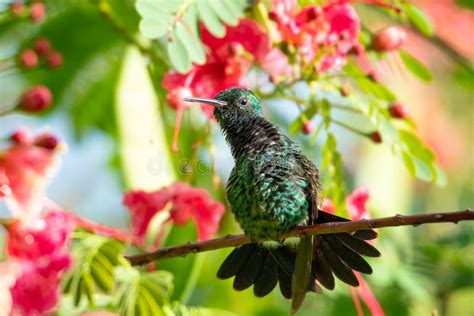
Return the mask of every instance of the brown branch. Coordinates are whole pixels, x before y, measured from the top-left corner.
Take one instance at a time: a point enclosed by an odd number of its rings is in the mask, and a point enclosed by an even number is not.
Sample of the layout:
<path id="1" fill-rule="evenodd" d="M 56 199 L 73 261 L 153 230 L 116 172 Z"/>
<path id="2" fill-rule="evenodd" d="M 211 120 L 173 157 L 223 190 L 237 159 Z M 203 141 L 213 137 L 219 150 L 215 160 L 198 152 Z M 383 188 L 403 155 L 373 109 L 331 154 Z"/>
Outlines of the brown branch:
<path id="1" fill-rule="evenodd" d="M 326 223 L 308 226 L 298 227 L 281 236 L 281 239 L 298 236 L 336 233 L 357 231 L 359 230 L 399 226 L 417 226 L 428 223 L 436 223 L 451 222 L 457 224 L 457 222 L 465 220 L 474 220 L 474 211 L 467 209 L 467 210 L 456 212 L 434 213 L 404 216 L 405 215 L 396 215 L 392 217 L 388 217 L 375 219 L 365 219 L 357 221 L 339 222 Z M 224 237 L 204 241 L 196 242 L 160 249 L 150 253 L 145 253 L 126 257 L 133 266 L 145 264 L 157 260 L 182 256 L 183 257 L 188 254 L 214 250 L 222 248 L 234 247 L 251 242 L 246 235 L 229 235 Z"/>

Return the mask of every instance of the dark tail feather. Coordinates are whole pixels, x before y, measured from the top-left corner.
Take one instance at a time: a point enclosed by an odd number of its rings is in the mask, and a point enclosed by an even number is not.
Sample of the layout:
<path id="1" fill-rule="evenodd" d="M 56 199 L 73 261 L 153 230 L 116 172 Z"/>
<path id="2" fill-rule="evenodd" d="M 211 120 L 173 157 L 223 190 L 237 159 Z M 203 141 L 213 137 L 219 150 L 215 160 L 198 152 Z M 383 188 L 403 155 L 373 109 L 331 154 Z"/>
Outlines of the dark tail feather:
<path id="1" fill-rule="evenodd" d="M 287 246 L 282 246 L 275 248 L 267 248 L 257 243 L 252 243 L 235 248 L 224 261 L 218 271 L 217 276 L 223 280 L 235 276 L 234 285 L 235 290 L 243 290 L 254 284 L 253 293 L 258 297 L 263 297 L 272 291 L 278 282 L 282 296 L 288 299 L 292 299 L 292 276 L 295 269 L 296 252 L 294 248 Z M 340 233 L 315 236 L 311 275 L 308 281 L 308 291 L 320 292 L 319 284 L 330 290 L 334 289 L 335 283 L 335 277 L 352 286 L 358 286 L 359 283 L 352 270 L 367 274 L 372 273 L 372 269 L 362 256 L 375 257 L 380 256 L 380 251 L 365 241 L 377 238 L 377 233 L 372 230 L 364 230 L 353 233 Z M 320 223 L 349 221 L 343 218 L 320 211 L 316 222 Z"/>
<path id="2" fill-rule="evenodd" d="M 279 276 L 279 269 L 278 265 L 269 252 L 265 257 L 265 260 L 260 274 L 256 280 L 254 284 L 253 292 L 256 297 L 262 297 L 266 295 L 272 291 L 275 287 L 278 282 Z"/>

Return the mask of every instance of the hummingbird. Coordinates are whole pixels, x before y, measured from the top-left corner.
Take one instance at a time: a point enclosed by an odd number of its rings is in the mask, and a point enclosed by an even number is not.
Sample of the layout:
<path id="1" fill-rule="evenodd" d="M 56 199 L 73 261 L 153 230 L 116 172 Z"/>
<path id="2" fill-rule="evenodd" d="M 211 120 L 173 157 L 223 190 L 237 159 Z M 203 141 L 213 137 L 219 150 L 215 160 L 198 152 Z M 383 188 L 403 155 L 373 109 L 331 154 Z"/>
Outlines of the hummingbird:
<path id="1" fill-rule="evenodd" d="M 367 274 L 372 273 L 372 268 L 362 256 L 375 257 L 380 256 L 380 252 L 366 241 L 378 237 L 374 230 L 363 230 L 352 233 L 340 233 L 300 237 L 297 241 L 280 240 L 279 236 L 295 227 L 320 223 L 341 222 L 350 220 L 319 210 L 321 185 L 317 167 L 280 128 L 263 117 L 261 102 L 250 90 L 239 87 L 232 87 L 219 92 L 213 99 L 193 97 L 184 98 L 185 101 L 205 103 L 213 106 L 216 120 L 219 124 L 230 148 L 235 163 L 226 186 L 226 195 L 230 209 L 245 234 L 249 236 L 251 243 L 236 247 L 224 261 L 218 270 L 217 277 L 223 279 L 234 277 L 233 288 L 239 291 L 246 289 L 253 285 L 254 296 L 262 297 L 271 292 L 278 284 L 282 295 L 292 301 L 290 312 L 295 313 L 300 307 L 307 292 L 322 292 L 322 286 L 331 291 L 335 286 L 335 277 L 352 286 L 359 286 L 355 271 Z"/>

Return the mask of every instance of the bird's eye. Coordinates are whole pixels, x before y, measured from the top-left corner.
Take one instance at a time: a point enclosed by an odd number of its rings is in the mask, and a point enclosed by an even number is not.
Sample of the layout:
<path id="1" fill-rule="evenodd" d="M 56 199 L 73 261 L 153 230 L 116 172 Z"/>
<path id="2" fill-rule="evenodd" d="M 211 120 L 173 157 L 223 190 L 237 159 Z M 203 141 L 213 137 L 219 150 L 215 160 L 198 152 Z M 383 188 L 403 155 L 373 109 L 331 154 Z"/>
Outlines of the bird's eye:
<path id="1" fill-rule="evenodd" d="M 243 106 L 246 106 L 248 103 L 248 99 L 247 97 L 243 97 L 239 99 L 239 104 Z"/>

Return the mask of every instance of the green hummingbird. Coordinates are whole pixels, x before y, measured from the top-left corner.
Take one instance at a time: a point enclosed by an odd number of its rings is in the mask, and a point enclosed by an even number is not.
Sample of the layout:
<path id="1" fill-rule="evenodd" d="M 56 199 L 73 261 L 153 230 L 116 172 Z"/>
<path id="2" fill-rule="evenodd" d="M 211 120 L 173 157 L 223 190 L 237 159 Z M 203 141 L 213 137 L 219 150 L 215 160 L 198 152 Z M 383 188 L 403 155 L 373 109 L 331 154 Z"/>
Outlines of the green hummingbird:
<path id="1" fill-rule="evenodd" d="M 230 209 L 243 230 L 253 242 L 234 249 L 220 266 L 217 275 L 221 280 L 235 276 L 233 286 L 235 290 L 243 290 L 253 285 L 253 292 L 258 297 L 263 297 L 273 290 L 278 283 L 283 296 L 292 300 L 291 313 L 297 312 L 308 291 L 321 292 L 320 284 L 331 291 L 335 285 L 335 277 L 352 286 L 360 285 L 353 270 L 368 274 L 372 273 L 372 268 L 361 256 L 380 257 L 379 251 L 365 241 L 376 238 L 377 234 L 372 230 L 364 230 L 353 233 L 341 233 L 300 237 L 298 244 L 280 241 L 279 236 L 297 226 L 309 225 L 319 223 L 340 222 L 349 220 L 318 210 L 321 188 L 318 169 L 300 150 L 296 144 L 279 128 L 264 118 L 260 101 L 251 91 L 237 86 L 220 92 L 212 99 L 189 97 L 185 101 L 206 103 L 214 106 L 214 114 L 230 147 L 235 164 L 227 183 L 226 194 Z M 263 242 L 269 240 L 278 241 L 273 243 Z"/>

